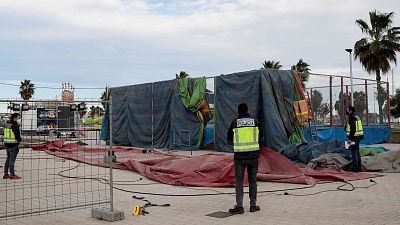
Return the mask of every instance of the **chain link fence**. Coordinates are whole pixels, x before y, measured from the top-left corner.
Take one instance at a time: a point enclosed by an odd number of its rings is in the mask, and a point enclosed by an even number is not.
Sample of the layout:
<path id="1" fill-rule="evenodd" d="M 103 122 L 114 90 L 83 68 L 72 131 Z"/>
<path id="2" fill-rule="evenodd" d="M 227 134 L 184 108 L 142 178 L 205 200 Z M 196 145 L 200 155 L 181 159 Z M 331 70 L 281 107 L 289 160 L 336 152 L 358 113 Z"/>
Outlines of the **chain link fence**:
<path id="1" fill-rule="evenodd" d="M 109 152 L 110 148 L 100 141 L 101 115 L 102 117 L 104 101 L 65 101 L 37 100 L 26 101 L 20 100 L 0 99 L 0 168 L 4 170 L 7 153 L 3 140 L 4 128 L 12 113 L 19 113 L 21 117 L 20 129 L 22 140 L 19 146 L 19 151 L 15 163 L 15 173 L 22 179 L 2 179 L 0 183 L 0 220 L 76 209 L 100 207 L 112 207 L 112 194 L 110 182 L 112 170 L 106 162 L 103 167 L 90 165 L 104 160 L 104 156 Z M 81 163 L 72 159 L 72 155 L 84 159 L 86 163 Z M 35 151 L 31 146 L 36 146 Z"/>

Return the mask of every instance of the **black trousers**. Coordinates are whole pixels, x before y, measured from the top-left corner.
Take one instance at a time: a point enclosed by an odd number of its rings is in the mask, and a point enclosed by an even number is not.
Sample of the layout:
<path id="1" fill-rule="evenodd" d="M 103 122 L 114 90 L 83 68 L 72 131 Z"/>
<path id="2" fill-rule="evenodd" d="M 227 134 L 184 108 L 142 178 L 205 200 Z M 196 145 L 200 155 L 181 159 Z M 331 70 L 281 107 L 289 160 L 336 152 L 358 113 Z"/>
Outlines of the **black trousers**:
<path id="1" fill-rule="evenodd" d="M 236 201 L 236 205 L 240 207 L 243 207 L 243 185 L 245 169 L 247 167 L 248 174 L 249 192 L 250 203 L 251 207 L 256 205 L 257 195 L 257 188 L 256 177 L 258 169 L 258 158 L 255 159 L 251 159 L 241 160 L 236 159 L 234 160 L 235 172 L 235 185 Z"/>

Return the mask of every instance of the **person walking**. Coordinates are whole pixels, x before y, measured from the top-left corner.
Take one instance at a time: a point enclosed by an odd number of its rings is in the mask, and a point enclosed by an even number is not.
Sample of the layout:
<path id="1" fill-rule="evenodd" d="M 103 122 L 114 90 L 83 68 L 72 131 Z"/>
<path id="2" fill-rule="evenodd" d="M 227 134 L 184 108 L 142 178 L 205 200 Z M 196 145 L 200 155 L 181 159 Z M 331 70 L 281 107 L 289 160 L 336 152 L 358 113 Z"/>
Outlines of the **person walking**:
<path id="1" fill-rule="evenodd" d="M 4 174 L 3 179 L 21 179 L 21 177 L 20 177 L 15 174 L 15 170 L 14 167 L 17 156 L 19 152 L 19 143 L 20 143 L 22 139 L 21 138 L 19 126 L 20 122 L 20 114 L 16 113 L 13 113 L 10 118 L 10 121 L 5 125 L 4 132 L 4 145 L 6 149 L 7 155 L 7 157 L 4 168 Z"/>
<path id="2" fill-rule="evenodd" d="M 250 208 L 250 212 L 255 212 L 260 210 L 260 207 L 256 204 L 257 198 L 257 190 L 256 175 L 257 175 L 260 152 L 260 143 L 263 139 L 263 135 L 259 125 L 258 121 L 250 116 L 249 113 L 248 105 L 244 103 L 238 105 L 238 112 L 239 116 L 233 120 L 228 131 L 227 136 L 228 144 L 233 145 L 234 155 L 235 179 L 236 204 L 233 209 L 229 209 L 229 213 L 234 214 L 244 214 L 243 201 L 243 183 L 245 170 L 247 167 L 249 188 Z"/>

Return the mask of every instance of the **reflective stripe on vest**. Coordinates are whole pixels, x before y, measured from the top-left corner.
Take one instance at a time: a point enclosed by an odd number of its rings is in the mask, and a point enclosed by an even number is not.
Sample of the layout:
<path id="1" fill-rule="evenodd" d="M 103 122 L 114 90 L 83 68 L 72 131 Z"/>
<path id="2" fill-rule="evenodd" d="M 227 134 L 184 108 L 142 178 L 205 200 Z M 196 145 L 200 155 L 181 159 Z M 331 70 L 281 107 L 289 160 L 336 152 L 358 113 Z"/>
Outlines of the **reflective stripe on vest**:
<path id="1" fill-rule="evenodd" d="M 4 143 L 17 143 L 19 142 L 15 139 L 15 135 L 11 128 L 11 125 L 7 124 L 4 129 Z"/>
<path id="2" fill-rule="evenodd" d="M 243 152 L 258 151 L 259 149 L 259 145 L 258 140 L 259 132 L 258 127 L 238 127 L 240 128 L 235 128 L 233 129 L 234 133 L 234 141 L 233 139 L 234 152 Z"/>
<path id="3" fill-rule="evenodd" d="M 360 118 L 357 115 L 356 118 L 356 130 L 354 136 L 360 136 L 364 135 L 363 130 L 362 122 Z M 350 126 L 348 123 L 346 126 L 346 133 L 348 137 L 350 134 Z"/>

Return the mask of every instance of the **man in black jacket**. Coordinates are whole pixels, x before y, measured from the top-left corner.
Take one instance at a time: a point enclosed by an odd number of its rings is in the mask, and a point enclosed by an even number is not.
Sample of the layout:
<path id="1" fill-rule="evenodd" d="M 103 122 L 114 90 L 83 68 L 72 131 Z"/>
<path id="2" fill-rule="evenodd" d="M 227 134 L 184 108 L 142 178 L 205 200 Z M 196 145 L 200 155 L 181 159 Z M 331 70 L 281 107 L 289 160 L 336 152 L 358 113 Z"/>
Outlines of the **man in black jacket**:
<path id="1" fill-rule="evenodd" d="M 245 168 L 247 167 L 248 175 L 250 206 L 250 212 L 255 212 L 260 210 L 260 207 L 256 205 L 257 189 L 256 177 L 258 169 L 258 162 L 260 154 L 259 150 L 263 137 L 258 121 L 249 115 L 247 104 L 243 103 L 238 106 L 238 118 L 234 119 L 231 124 L 227 134 L 227 138 L 228 144 L 233 144 L 234 154 L 235 178 L 235 183 L 236 203 L 235 207 L 229 210 L 230 213 L 235 214 L 240 214 L 244 213 L 243 202 L 243 184 Z"/>
<path id="2" fill-rule="evenodd" d="M 20 120 L 20 114 L 16 113 L 12 114 L 9 122 L 5 125 L 4 132 L 4 145 L 6 149 L 7 153 L 7 157 L 4 168 L 4 174 L 3 179 L 21 179 L 21 177 L 20 177 L 15 174 L 15 170 L 14 167 L 17 156 L 19 152 L 19 143 L 20 143 L 22 139 L 21 138 L 19 126 Z"/>
<path id="3" fill-rule="evenodd" d="M 354 172 L 360 172 L 361 170 L 361 160 L 359 150 L 359 144 L 362 139 L 364 139 L 364 135 L 363 130 L 362 123 L 361 119 L 357 116 L 355 114 L 355 108 L 352 106 L 348 106 L 347 110 L 346 111 L 346 115 L 348 115 L 348 122 L 346 126 L 345 125 L 345 130 L 348 140 L 347 140 L 352 156 L 352 169 L 350 169 Z"/>

